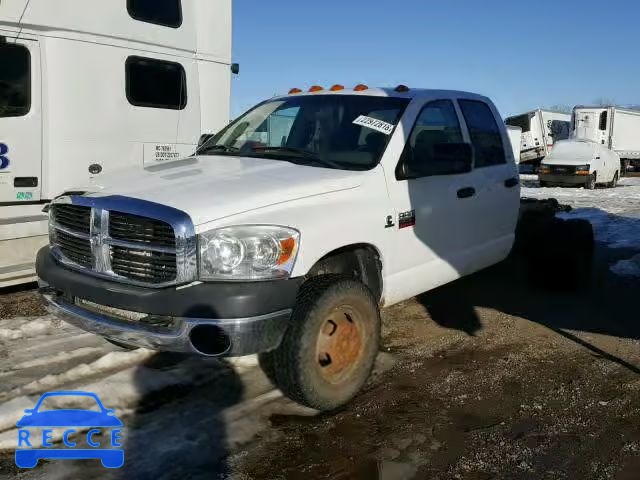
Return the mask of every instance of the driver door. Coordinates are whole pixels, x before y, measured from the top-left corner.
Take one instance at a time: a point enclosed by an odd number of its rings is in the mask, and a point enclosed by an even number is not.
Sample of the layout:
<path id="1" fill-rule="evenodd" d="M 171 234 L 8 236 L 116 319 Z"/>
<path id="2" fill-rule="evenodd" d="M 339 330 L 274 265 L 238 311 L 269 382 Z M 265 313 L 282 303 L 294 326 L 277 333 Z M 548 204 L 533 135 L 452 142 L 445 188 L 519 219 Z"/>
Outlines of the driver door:
<path id="1" fill-rule="evenodd" d="M 393 258 L 391 275 L 396 275 L 387 294 L 390 300 L 407 298 L 449 282 L 462 276 L 468 269 L 466 254 L 477 242 L 473 216 L 478 212 L 474 205 L 478 186 L 474 171 L 470 168 L 461 167 L 455 158 L 449 158 L 450 166 L 438 158 L 437 150 L 449 147 L 457 147 L 470 142 L 462 127 L 459 109 L 451 99 L 429 101 L 423 105 L 407 141 L 394 179 L 388 177 L 394 174 L 387 172 L 391 202 L 395 213 L 394 236 L 391 247 Z M 416 172 L 406 179 L 403 172 Z"/>
<path id="2" fill-rule="evenodd" d="M 13 204 L 39 201 L 41 194 L 42 129 L 41 98 L 40 54 L 38 42 L 34 40 L 8 38 L 4 43 L 0 42 L 0 203 Z"/>

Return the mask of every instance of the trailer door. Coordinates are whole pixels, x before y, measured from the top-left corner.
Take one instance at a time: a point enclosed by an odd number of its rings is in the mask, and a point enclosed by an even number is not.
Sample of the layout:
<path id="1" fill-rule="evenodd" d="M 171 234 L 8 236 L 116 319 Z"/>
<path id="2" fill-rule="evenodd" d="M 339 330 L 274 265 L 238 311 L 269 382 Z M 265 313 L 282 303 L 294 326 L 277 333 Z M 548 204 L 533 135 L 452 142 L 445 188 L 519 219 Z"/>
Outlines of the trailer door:
<path id="1" fill-rule="evenodd" d="M 576 124 L 576 138 L 582 140 L 587 140 L 600 143 L 601 137 L 599 130 L 601 113 L 607 110 L 576 110 L 576 116 L 575 120 Z"/>
<path id="2" fill-rule="evenodd" d="M 34 40 L 16 39 L 0 37 L 0 204 L 16 204 L 40 201 L 41 188 L 42 128 L 40 56 L 38 42 Z"/>

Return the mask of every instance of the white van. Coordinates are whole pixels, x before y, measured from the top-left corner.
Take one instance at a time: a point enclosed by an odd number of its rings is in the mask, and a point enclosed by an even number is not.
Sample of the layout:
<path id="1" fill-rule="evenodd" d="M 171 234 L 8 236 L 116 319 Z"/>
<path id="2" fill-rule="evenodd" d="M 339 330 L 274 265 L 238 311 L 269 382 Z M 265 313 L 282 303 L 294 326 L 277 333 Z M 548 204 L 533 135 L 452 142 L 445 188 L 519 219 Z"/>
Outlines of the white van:
<path id="1" fill-rule="evenodd" d="M 605 146 L 591 141 L 573 139 L 559 142 L 555 146 L 552 152 L 545 158 L 538 171 L 539 180 L 542 187 L 557 185 L 581 185 L 588 189 L 595 189 L 598 184 L 610 187 L 616 187 L 621 174 L 621 164 L 619 156 Z"/>
<path id="2" fill-rule="evenodd" d="M 51 200 L 74 185 L 91 183 L 105 174 L 126 166 L 141 165 L 150 166 L 192 153 L 201 134 L 216 132 L 229 122 L 231 47 L 231 0 L 128 0 L 119 2 L 99 0 L 5 0 L 0 3 L 0 165 L 0 287 L 33 280 L 35 252 L 47 241 L 47 218 L 41 210 Z"/>

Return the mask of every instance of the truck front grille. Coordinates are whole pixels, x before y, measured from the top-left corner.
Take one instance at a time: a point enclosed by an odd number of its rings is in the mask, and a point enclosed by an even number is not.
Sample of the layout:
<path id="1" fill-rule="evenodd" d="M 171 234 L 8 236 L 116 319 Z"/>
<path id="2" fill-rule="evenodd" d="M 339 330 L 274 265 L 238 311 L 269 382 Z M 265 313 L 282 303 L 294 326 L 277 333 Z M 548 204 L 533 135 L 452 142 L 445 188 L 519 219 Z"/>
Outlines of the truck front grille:
<path id="1" fill-rule="evenodd" d="M 62 227 L 81 233 L 88 234 L 90 233 L 90 228 L 91 208 L 78 206 L 61 204 L 55 206 L 55 211 L 56 223 Z"/>
<path id="2" fill-rule="evenodd" d="M 55 241 L 61 251 L 68 259 L 84 268 L 92 268 L 92 257 L 90 241 L 88 238 L 79 238 L 63 231 L 57 231 L 55 235 Z"/>
<path id="3" fill-rule="evenodd" d="M 50 206 L 51 218 L 51 243 L 55 253 L 68 266 L 129 283 L 153 286 L 171 285 L 191 278 L 185 278 L 194 270 L 190 262 L 187 266 L 184 241 L 180 246 L 172 225 L 164 221 L 125 212 L 60 203 L 55 203 Z M 185 264 L 190 270 L 181 277 L 179 253 L 183 255 L 182 267 L 186 270 Z M 196 253 L 190 252 L 194 259 Z M 192 242 L 195 246 L 195 234 Z"/>

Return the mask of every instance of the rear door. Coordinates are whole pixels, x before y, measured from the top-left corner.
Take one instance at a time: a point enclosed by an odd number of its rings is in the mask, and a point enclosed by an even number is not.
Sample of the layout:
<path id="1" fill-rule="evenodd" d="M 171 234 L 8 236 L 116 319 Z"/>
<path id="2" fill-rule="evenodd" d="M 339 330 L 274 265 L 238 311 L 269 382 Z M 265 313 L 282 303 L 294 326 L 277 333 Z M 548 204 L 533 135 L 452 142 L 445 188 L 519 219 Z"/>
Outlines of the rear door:
<path id="1" fill-rule="evenodd" d="M 576 110 L 576 115 L 575 119 L 576 125 L 576 138 L 578 139 L 589 140 L 600 144 L 602 139 L 602 134 L 600 129 L 602 120 L 605 122 L 605 129 L 608 115 L 605 110 Z"/>
<path id="2" fill-rule="evenodd" d="M 40 52 L 38 42 L 34 40 L 7 38 L 5 42 L 0 37 L 0 204 L 15 204 L 40 200 L 41 182 L 42 139 Z"/>
<path id="3" fill-rule="evenodd" d="M 470 99 L 459 99 L 458 103 L 474 150 L 474 171 L 476 190 L 471 221 L 469 234 L 474 240 L 469 257 L 470 270 L 474 271 L 495 263 L 505 258 L 511 249 L 520 206 L 520 194 L 518 170 L 510 150 L 508 136 L 504 127 L 500 127 L 499 115 L 494 106 L 482 100 Z"/>

